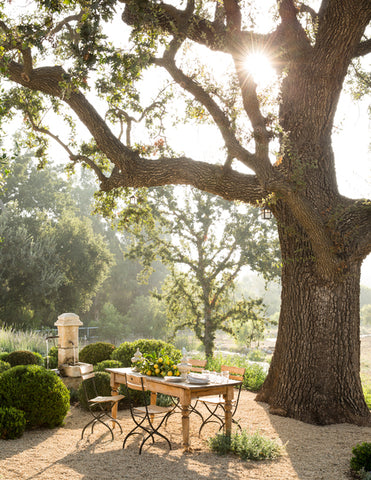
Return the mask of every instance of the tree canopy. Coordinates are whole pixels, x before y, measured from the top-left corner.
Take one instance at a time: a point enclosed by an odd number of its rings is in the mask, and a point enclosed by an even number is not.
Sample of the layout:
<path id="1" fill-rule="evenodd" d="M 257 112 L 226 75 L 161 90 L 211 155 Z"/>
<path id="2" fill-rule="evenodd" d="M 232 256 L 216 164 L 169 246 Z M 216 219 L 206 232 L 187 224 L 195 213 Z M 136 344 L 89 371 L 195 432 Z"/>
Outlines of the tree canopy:
<path id="1" fill-rule="evenodd" d="M 1 4 L 0 35 L 0 73 L 6 85 L 2 91 L 1 116 L 8 122 L 16 110 L 30 134 L 25 140 L 28 145 L 37 145 L 41 164 L 46 160 L 46 138 L 54 139 L 68 155 L 70 168 L 80 162 L 93 170 L 100 182 L 101 198 L 107 211 L 123 205 L 121 198 L 131 196 L 130 188 L 153 187 L 169 184 L 187 184 L 224 198 L 252 204 L 268 204 L 277 221 L 283 263 L 281 309 L 276 347 L 268 375 L 258 398 L 269 403 L 273 412 L 316 423 L 353 422 L 366 425 L 371 419 L 363 396 L 359 374 L 359 284 L 361 263 L 371 250 L 371 201 L 344 198 L 338 191 L 332 142 L 335 115 L 341 91 L 353 70 L 360 81 L 359 96 L 369 92 L 370 76 L 362 61 L 371 51 L 370 27 L 371 5 L 370 0 L 279 0 L 266 4 L 251 0 L 170 0 L 166 2 L 154 0 L 34 0 L 21 9 L 11 3 Z M 201 135 L 191 154 L 179 151 L 171 142 L 169 129 L 190 120 L 194 123 L 212 123 L 218 133 L 211 137 Z M 260 90 L 246 67 L 248 55 L 259 50 L 269 56 L 278 76 L 268 95 Z M 219 141 L 223 145 L 220 154 L 206 160 L 201 153 Z M 64 118 L 65 129 L 48 119 L 47 111 Z M 75 121 L 85 128 L 77 132 L 73 126 Z"/>
<path id="2" fill-rule="evenodd" d="M 173 332 L 187 328 L 191 329 L 202 343 L 208 358 L 214 354 L 214 343 L 217 331 L 222 330 L 237 339 L 244 325 L 250 323 L 250 339 L 247 343 L 259 338 L 264 330 L 265 310 L 261 298 L 249 299 L 235 295 L 236 281 L 244 267 L 249 267 L 269 280 L 278 276 L 280 271 L 280 261 L 276 231 L 273 221 L 260 219 L 260 210 L 245 205 L 228 202 L 218 197 L 192 189 L 167 188 L 154 189 L 147 197 L 152 221 L 141 222 L 139 230 L 135 224 L 126 226 L 128 230 L 133 232 L 134 242 L 129 246 L 128 257 L 140 258 L 145 268 L 151 268 L 155 260 L 159 260 L 168 267 L 169 273 L 156 297 L 164 301 L 167 309 L 168 324 Z"/>

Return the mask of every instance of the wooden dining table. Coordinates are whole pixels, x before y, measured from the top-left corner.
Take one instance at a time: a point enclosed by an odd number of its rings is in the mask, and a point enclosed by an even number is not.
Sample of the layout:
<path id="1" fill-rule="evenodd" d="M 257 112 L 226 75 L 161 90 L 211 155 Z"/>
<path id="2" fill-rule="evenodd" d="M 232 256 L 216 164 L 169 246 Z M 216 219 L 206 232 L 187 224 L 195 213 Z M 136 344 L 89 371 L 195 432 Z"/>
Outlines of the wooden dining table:
<path id="1" fill-rule="evenodd" d="M 157 392 L 178 398 L 182 416 L 182 426 L 183 448 L 187 451 L 191 451 L 190 438 L 190 422 L 189 418 L 191 410 L 190 406 L 192 399 L 213 395 L 223 395 L 225 402 L 225 414 L 224 433 L 230 436 L 232 425 L 232 401 L 234 397 L 234 389 L 243 382 L 230 379 L 223 379 L 223 383 L 215 383 L 201 384 L 189 383 L 185 380 L 178 382 L 166 380 L 162 377 L 148 376 L 135 371 L 131 368 L 107 368 L 105 369 L 111 374 L 110 383 L 112 394 L 117 396 L 120 384 L 125 384 L 125 374 L 135 375 L 143 377 L 145 389 L 151 392 L 151 404 L 156 404 Z M 112 408 L 111 414 L 113 418 L 117 418 L 117 402 Z"/>

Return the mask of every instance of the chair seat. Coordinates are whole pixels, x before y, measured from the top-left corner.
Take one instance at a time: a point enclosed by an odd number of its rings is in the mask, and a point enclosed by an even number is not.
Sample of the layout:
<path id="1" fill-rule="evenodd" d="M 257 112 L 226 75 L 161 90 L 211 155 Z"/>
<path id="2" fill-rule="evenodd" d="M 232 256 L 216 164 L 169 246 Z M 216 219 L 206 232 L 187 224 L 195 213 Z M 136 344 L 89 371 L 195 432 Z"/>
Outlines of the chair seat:
<path id="1" fill-rule="evenodd" d="M 161 414 L 165 414 L 171 411 L 172 411 L 173 407 L 165 407 L 154 405 L 149 405 L 146 407 L 134 407 L 133 410 L 134 413 L 146 415 L 147 413 L 156 415 Z"/>
<path id="2" fill-rule="evenodd" d="M 98 403 L 117 402 L 126 397 L 123 396 L 125 395 L 115 395 L 113 396 L 98 396 L 89 400 L 89 403 Z"/>
<path id="3" fill-rule="evenodd" d="M 225 401 L 223 397 L 221 396 L 209 396 L 205 397 L 199 397 L 198 400 L 199 402 L 206 403 L 214 405 L 220 404 L 223 405 L 225 404 Z M 235 402 L 235 400 L 232 400 L 232 406 Z"/>

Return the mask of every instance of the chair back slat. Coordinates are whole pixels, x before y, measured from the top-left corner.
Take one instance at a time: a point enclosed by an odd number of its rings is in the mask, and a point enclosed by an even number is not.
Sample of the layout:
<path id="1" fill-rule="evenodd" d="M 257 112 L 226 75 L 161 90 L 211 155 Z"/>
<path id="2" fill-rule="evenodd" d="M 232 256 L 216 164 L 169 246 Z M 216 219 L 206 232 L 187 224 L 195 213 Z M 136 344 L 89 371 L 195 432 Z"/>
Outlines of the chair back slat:
<path id="1" fill-rule="evenodd" d="M 229 371 L 229 378 L 232 380 L 243 381 L 245 372 L 245 368 L 243 367 L 239 367 L 227 365 L 222 365 L 221 367 L 221 371 Z"/>
<path id="2" fill-rule="evenodd" d="M 206 360 L 196 359 L 190 359 L 189 358 L 188 363 L 191 364 L 191 372 L 196 372 L 201 373 L 206 366 L 207 362 Z"/>

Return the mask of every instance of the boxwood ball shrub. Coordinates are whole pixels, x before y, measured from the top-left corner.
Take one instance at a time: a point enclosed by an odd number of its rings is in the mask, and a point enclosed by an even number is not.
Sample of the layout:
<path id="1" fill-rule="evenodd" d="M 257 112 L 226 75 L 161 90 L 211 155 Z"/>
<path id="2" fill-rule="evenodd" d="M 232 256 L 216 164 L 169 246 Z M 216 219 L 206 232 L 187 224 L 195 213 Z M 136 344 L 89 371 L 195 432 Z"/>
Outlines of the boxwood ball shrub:
<path id="1" fill-rule="evenodd" d="M 18 350 L 20 351 L 15 351 L 8 354 L 3 360 L 9 363 L 13 367 L 19 365 L 32 365 L 30 364 L 39 365 L 44 365 L 44 360 L 40 354 L 25 350 Z"/>
<path id="2" fill-rule="evenodd" d="M 99 372 L 104 372 L 106 368 L 117 368 L 122 367 L 122 363 L 120 361 L 111 359 L 109 360 L 105 360 L 101 362 L 94 366 L 94 371 L 96 372 L 101 371 Z"/>
<path id="3" fill-rule="evenodd" d="M 371 442 L 364 442 L 356 445 L 352 450 L 353 456 L 350 461 L 350 466 L 353 471 L 359 472 L 362 468 L 366 472 L 371 471 Z"/>
<path id="4" fill-rule="evenodd" d="M 23 435 L 26 425 L 26 421 L 25 414 L 23 411 L 13 407 L 0 407 L 0 439 L 15 439 L 20 437 Z"/>
<path id="5" fill-rule="evenodd" d="M 9 352 L 0 352 L 0 360 L 5 361 L 6 361 L 6 358 L 9 354 Z"/>
<path id="6" fill-rule="evenodd" d="M 113 344 L 106 342 L 97 342 L 84 346 L 79 353 L 79 360 L 82 362 L 91 364 L 95 365 L 105 360 L 111 359 L 112 352 L 115 350 L 115 346 Z"/>
<path id="7" fill-rule="evenodd" d="M 124 368 L 132 366 L 131 359 L 138 348 L 143 355 L 146 354 L 151 353 L 168 355 L 175 363 L 179 362 L 182 356 L 181 351 L 177 349 L 171 344 L 161 340 L 145 339 L 140 339 L 133 342 L 124 342 L 113 352 L 112 359 L 119 360 Z"/>
<path id="8" fill-rule="evenodd" d="M 5 371 L 11 368 L 11 367 L 10 363 L 6 362 L 2 360 L 0 360 L 0 374 Z"/>
<path id="9" fill-rule="evenodd" d="M 70 407 L 69 391 L 57 374 L 38 365 L 20 365 L 7 370 L 0 375 L 0 405 L 19 409 L 25 412 L 27 427 L 48 427 L 52 428 L 61 425 Z"/>

